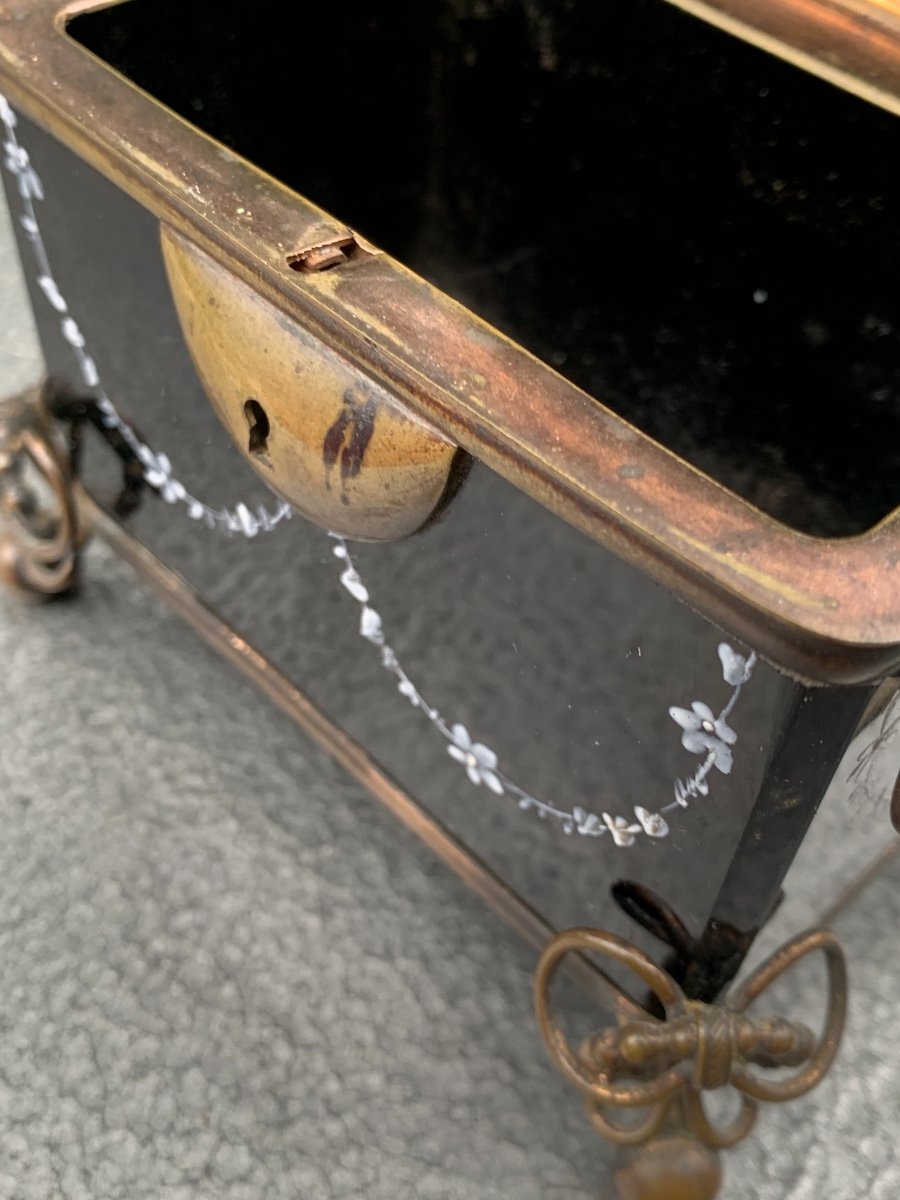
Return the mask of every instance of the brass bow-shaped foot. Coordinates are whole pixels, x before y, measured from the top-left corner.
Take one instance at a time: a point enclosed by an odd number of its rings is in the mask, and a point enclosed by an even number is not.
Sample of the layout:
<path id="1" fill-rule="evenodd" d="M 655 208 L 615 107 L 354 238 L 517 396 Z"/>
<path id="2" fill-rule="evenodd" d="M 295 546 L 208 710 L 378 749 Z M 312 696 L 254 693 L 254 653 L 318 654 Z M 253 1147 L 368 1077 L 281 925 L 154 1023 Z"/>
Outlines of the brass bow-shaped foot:
<path id="1" fill-rule="evenodd" d="M 847 980 L 845 959 L 837 938 L 827 930 L 815 930 L 798 936 L 775 953 L 718 1005 L 689 1000 L 675 981 L 635 947 L 612 934 L 593 929 L 571 929 L 556 936 L 542 954 L 535 979 L 536 1010 L 543 1037 L 559 1070 L 584 1096 L 593 1128 L 617 1145 L 638 1150 L 619 1173 L 618 1181 L 624 1200 L 706 1200 L 717 1195 L 722 1178 L 717 1151 L 735 1145 L 752 1130 L 760 1101 L 784 1102 L 805 1094 L 822 1080 L 836 1055 L 846 1018 Z M 659 999 L 666 1019 L 629 1017 L 587 1039 L 577 1051 L 573 1049 L 551 1009 L 551 984 L 566 955 L 585 952 L 602 955 L 634 971 Z M 750 1016 L 746 1010 L 780 975 L 808 954 L 819 949 L 825 955 L 828 971 L 828 1001 L 824 1029 L 818 1040 L 804 1024 L 780 1018 Z M 740 1110 L 724 1128 L 709 1120 L 701 1093 L 729 1086 L 740 1094 Z M 640 1119 L 628 1124 L 614 1120 L 610 1109 L 646 1109 Z M 798 1068 L 788 1077 L 768 1078 L 761 1072 L 779 1068 Z"/>
<path id="2" fill-rule="evenodd" d="M 57 595 L 70 590 L 76 581 L 80 537 L 71 463 L 65 436 L 46 408 L 41 389 L 35 389 L 0 402 L 0 573 L 7 582 L 42 596 Z"/>

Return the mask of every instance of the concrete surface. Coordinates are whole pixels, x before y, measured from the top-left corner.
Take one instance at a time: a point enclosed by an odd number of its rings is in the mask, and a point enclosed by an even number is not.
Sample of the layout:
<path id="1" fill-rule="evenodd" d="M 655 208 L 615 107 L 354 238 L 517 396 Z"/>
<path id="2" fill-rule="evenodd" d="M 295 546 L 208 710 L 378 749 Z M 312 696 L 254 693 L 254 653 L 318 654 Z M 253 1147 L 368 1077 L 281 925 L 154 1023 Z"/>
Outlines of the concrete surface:
<path id="1" fill-rule="evenodd" d="M 36 605 L 4 592 L 0 604 L 0 1200 L 407 1200 L 578 1200 L 611 1195 L 611 1153 L 592 1137 L 575 1097 L 552 1072 L 534 1028 L 529 1002 L 533 956 L 483 906 L 144 590 L 108 552 L 97 546 L 88 554 L 86 590 L 77 602 Z M 765 1112 L 752 1139 L 729 1156 L 727 1195 L 732 1200 L 887 1200 L 900 1190 L 895 1136 L 900 1068 L 895 997 L 900 979 L 894 932 L 900 920 L 900 859 L 893 857 L 836 920 L 852 962 L 852 1019 L 839 1065 L 821 1089 L 787 1109 Z M 831 797 L 790 882 L 777 933 L 791 934 L 816 915 L 804 900 L 826 864 L 838 889 L 887 841 L 884 797 L 876 784 L 863 809 L 844 792 Z M 0 212 L 0 393 L 30 382 L 39 362 Z M 815 994 L 818 976 L 804 970 L 780 983 L 771 1004 L 785 1013 Z"/>

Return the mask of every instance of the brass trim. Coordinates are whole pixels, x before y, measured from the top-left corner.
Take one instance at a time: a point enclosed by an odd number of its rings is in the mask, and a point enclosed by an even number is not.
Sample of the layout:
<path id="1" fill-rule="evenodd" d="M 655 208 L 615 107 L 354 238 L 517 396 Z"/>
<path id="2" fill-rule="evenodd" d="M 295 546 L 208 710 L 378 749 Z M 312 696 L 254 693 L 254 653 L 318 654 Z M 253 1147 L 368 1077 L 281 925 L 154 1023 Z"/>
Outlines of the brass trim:
<path id="1" fill-rule="evenodd" d="M 761 513 L 642 434 L 512 342 L 381 252 L 365 253 L 338 270 L 297 272 L 287 260 L 307 250 L 352 239 L 354 232 L 204 135 L 64 35 L 65 23 L 75 14 L 107 6 L 96 1 L 0 0 L 0 86 L 22 110 L 186 238 L 254 286 L 270 301 L 393 393 L 457 444 L 569 522 L 635 564 L 789 673 L 814 682 L 861 682 L 878 679 L 900 666 L 900 509 L 858 538 L 824 540 L 800 534 Z M 694 6 L 709 18 L 714 7 L 724 16 L 756 14 L 780 44 L 822 48 L 817 70 L 825 74 L 835 41 L 846 48 L 846 65 L 834 80 L 900 112 L 900 27 L 884 6 L 857 0 L 722 0 L 722 4 Z M 881 71 L 875 91 L 867 71 L 863 47 L 876 54 Z M 239 215 L 250 192 L 254 197 L 252 225 Z M 638 462 L 642 471 L 619 471 Z"/>
<path id="2" fill-rule="evenodd" d="M 900 38 L 900 7 L 895 0 L 668 0 L 672 4 L 875 105 L 900 115 L 900 64 L 896 55 Z"/>
<path id="3" fill-rule="evenodd" d="M 815 929 L 794 938 L 779 949 L 717 1006 L 688 999 L 675 981 L 633 945 L 604 930 L 577 928 L 561 932 L 541 955 L 534 981 L 535 1007 L 541 1033 L 558 1071 L 584 1096 L 590 1122 L 597 1132 L 620 1147 L 639 1150 L 624 1176 L 629 1200 L 673 1196 L 710 1197 L 716 1195 L 722 1176 L 714 1167 L 716 1152 L 734 1146 L 752 1131 L 760 1102 L 785 1102 L 802 1096 L 820 1083 L 834 1061 L 846 1022 L 848 991 L 846 962 L 838 938 L 828 930 Z M 637 1020 L 619 1017 L 618 1024 L 599 1031 L 574 1049 L 558 1021 L 552 1006 L 551 989 L 556 974 L 569 954 L 595 953 L 633 972 L 657 997 L 665 1016 L 661 1022 L 646 1012 Z M 805 1025 L 790 1019 L 750 1016 L 746 1011 L 783 973 L 814 951 L 824 954 L 827 970 L 827 1009 L 822 1032 L 817 1039 Z M 737 1113 L 724 1127 L 709 1120 L 702 1093 L 727 1086 L 735 1088 L 741 1102 Z M 644 1117 L 624 1124 L 614 1119 L 610 1111 L 646 1109 Z M 766 1078 L 760 1071 L 797 1067 L 788 1077 Z"/>
<path id="4" fill-rule="evenodd" d="M 0 402 L 0 572 L 5 582 L 40 596 L 54 596 L 71 591 L 77 584 L 79 551 L 82 539 L 74 492 L 74 478 L 67 446 L 62 443 L 62 434 L 45 409 L 43 391 L 39 386 Z"/>

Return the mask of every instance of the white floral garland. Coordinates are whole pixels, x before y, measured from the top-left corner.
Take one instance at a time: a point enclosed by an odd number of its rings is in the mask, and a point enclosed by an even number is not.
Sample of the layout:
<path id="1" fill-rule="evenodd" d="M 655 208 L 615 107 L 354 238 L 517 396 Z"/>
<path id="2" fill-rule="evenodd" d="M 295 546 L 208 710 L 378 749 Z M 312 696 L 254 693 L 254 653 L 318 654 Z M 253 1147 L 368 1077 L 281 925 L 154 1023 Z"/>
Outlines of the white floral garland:
<path id="1" fill-rule="evenodd" d="M 635 805 L 633 819 L 603 811 L 599 816 L 578 806 L 568 810 L 538 799 L 518 785 L 499 768 L 497 754 L 489 746 L 473 740 L 467 728 L 459 723 L 450 725 L 437 709 L 428 704 L 403 667 L 395 651 L 386 640 L 382 616 L 372 605 L 369 590 L 358 572 L 345 539 L 333 533 L 335 555 L 343 567 L 339 581 L 360 606 L 359 635 L 380 649 L 382 666 L 396 677 L 400 693 L 427 718 L 446 741 L 448 754 L 464 767 L 472 785 L 483 785 L 497 795 L 509 795 L 523 811 L 532 810 L 540 817 L 557 819 L 565 833 L 594 837 L 610 834 L 617 846 L 630 846 L 641 832 L 652 838 L 664 838 L 670 830 L 664 815 L 680 807 L 687 807 L 690 799 L 710 793 L 707 777 L 714 767 L 724 774 L 731 774 L 736 733 L 727 723 L 744 686 L 750 679 L 757 656 L 743 657 L 724 641 L 717 646 L 724 680 L 734 688 L 727 703 L 717 716 L 705 703 L 694 701 L 689 709 L 670 707 L 669 714 L 682 729 L 682 744 L 689 751 L 706 755 L 690 778 L 674 782 L 675 799 L 656 813 Z"/>
<path id="2" fill-rule="evenodd" d="M 88 353 L 83 333 L 73 317 L 54 277 L 36 215 L 34 202 L 45 198 L 42 183 L 16 133 L 16 116 L 6 98 L 0 93 L 0 117 L 5 133 L 4 149 L 6 167 L 16 179 L 22 205 L 19 221 L 32 246 L 37 268 L 36 282 L 59 317 L 62 336 L 74 352 L 84 384 L 93 394 L 105 425 L 116 430 L 143 465 L 145 481 L 169 504 L 183 503 L 189 517 L 211 527 L 252 537 L 261 532 L 268 532 L 293 514 L 290 506 L 281 500 L 272 513 L 261 505 L 253 512 L 241 502 L 233 510 L 211 507 L 191 494 L 173 474 L 171 463 L 165 454 L 157 454 L 143 442 L 121 417 L 105 392 L 93 357 Z"/>
<path id="3" fill-rule="evenodd" d="M 524 811 L 534 810 L 540 818 L 557 820 L 565 833 L 597 838 L 609 834 L 617 847 L 631 846 L 640 833 L 654 839 L 667 837 L 670 829 L 664 815 L 709 792 L 708 778 L 713 768 L 730 775 L 737 735 L 727 722 L 756 663 L 755 652 L 744 658 L 724 642 L 717 646 L 724 679 L 734 690 L 717 717 L 705 703 L 693 701 L 690 709 L 671 707 L 668 713 L 682 729 L 682 745 L 691 753 L 704 753 L 704 759 L 689 778 L 674 782 L 674 800 L 656 812 L 634 805 L 632 818 L 603 812 L 599 816 L 578 806 L 566 809 L 538 799 L 518 785 L 500 769 L 495 751 L 473 739 L 462 723 L 449 724 L 437 709 L 428 705 L 386 640 L 381 616 L 370 602 L 370 596 L 343 537 L 333 533 L 335 555 L 342 566 L 340 582 L 361 607 L 359 634 L 380 649 L 382 666 L 396 677 L 398 689 L 446 740 L 448 755 L 464 767 L 471 784 L 485 787 L 497 796 L 509 796 Z M 183 504 L 188 516 L 211 527 L 250 537 L 272 530 L 293 514 L 290 506 L 281 500 L 271 513 L 262 505 L 253 511 L 241 501 L 233 509 L 212 507 L 193 496 L 175 476 L 167 455 L 152 451 L 120 415 L 104 390 L 94 358 L 87 352 L 85 338 L 55 280 L 36 216 L 35 201 L 44 200 L 43 186 L 16 134 L 16 116 L 5 97 L 0 93 L 0 120 L 4 128 L 5 166 L 15 178 L 23 207 L 18 219 L 33 249 L 37 268 L 36 282 L 59 318 L 62 335 L 73 351 L 85 386 L 92 391 L 106 427 L 114 428 L 141 462 L 145 481 L 169 504 Z"/>

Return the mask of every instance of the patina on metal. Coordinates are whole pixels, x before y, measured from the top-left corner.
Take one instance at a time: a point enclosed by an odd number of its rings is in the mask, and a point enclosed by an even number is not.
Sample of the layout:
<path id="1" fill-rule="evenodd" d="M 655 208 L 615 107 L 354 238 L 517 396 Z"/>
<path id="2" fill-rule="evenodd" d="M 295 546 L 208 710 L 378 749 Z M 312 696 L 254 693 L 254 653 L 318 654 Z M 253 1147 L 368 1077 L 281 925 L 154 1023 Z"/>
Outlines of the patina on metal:
<path id="1" fill-rule="evenodd" d="M 410 535 L 433 517 L 460 471 L 457 459 L 466 456 L 444 435 L 398 403 L 390 393 L 322 343 L 258 293 L 180 235 L 162 227 L 162 247 L 168 278 L 188 347 L 207 394 L 238 449 L 271 489 L 304 515 L 330 531 L 361 539 L 384 540 Z M 320 248 L 299 260 L 304 271 L 325 270 L 338 264 Z M 331 248 L 343 262 L 346 251 L 340 246 Z"/>
<path id="2" fill-rule="evenodd" d="M 844 955 L 835 934 L 821 928 L 799 935 L 776 952 L 718 1005 L 689 1000 L 674 979 L 631 944 L 602 930 L 580 928 L 561 932 L 541 955 L 535 979 L 535 1005 L 542 1036 L 559 1071 L 584 1097 L 592 1126 L 604 1137 L 623 1148 L 641 1148 L 620 1174 L 619 1183 L 626 1200 L 668 1200 L 716 1196 L 722 1178 L 715 1154 L 747 1137 L 755 1122 L 760 1102 L 785 1102 L 806 1094 L 824 1078 L 836 1055 L 847 1015 L 847 975 Z M 555 974 L 568 955 L 594 953 L 632 971 L 653 992 L 665 1016 L 661 1022 L 648 1013 L 639 1019 L 626 1018 L 586 1039 L 576 1051 L 552 1011 L 551 989 Z M 805 1025 L 787 1018 L 750 1016 L 746 1010 L 780 976 L 807 955 L 821 950 L 828 970 L 827 1010 L 823 1030 L 818 1039 Z M 703 1104 L 702 1093 L 731 1086 L 740 1096 L 740 1110 L 724 1127 L 712 1122 Z M 645 1109 L 636 1121 L 618 1121 L 611 1112 Z M 783 1068 L 799 1068 L 787 1077 L 767 1078 L 763 1072 Z"/>
<path id="3" fill-rule="evenodd" d="M 900 5 L 894 0 L 669 0 L 669 2 L 798 66 L 895 113 L 900 113 L 900 67 L 896 49 L 900 36 Z"/>
<path id="4" fill-rule="evenodd" d="M 883 677 L 900 664 L 900 515 L 896 512 L 860 537 L 841 541 L 809 537 L 770 519 L 639 432 L 594 399 L 383 253 L 356 253 L 354 232 L 181 119 L 65 35 L 65 25 L 74 15 L 101 7 L 96 0 L 37 0 L 29 5 L 0 0 L 0 85 L 17 105 L 162 220 L 375 382 L 445 437 L 582 530 L 646 571 L 704 614 L 752 645 L 782 669 L 813 682 L 860 682 Z M 900 24 L 881 3 L 735 2 L 693 7 L 722 21 L 764 14 L 771 49 L 893 111 L 900 111 Z"/>
<path id="5" fill-rule="evenodd" d="M 46 390 L 37 387 L 0 402 L 0 571 L 7 582 L 40 596 L 53 596 L 72 591 L 78 579 L 78 553 L 84 535 L 74 496 L 74 477 L 67 440 L 46 407 Z"/>

